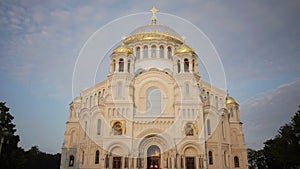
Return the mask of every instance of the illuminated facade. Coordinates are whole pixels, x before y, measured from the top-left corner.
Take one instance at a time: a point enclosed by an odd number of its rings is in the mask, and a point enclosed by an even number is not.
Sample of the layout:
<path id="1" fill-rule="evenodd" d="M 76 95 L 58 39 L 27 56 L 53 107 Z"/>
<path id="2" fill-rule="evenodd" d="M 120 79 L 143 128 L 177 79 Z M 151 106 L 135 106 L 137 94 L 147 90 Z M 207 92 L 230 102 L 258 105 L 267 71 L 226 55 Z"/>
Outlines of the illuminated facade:
<path id="1" fill-rule="evenodd" d="M 153 8 L 152 24 L 139 27 L 123 40 L 121 45 L 115 48 L 110 56 L 110 71 L 106 80 L 81 92 L 79 96 L 70 103 L 69 113 L 62 150 L 61 169 L 90 169 L 94 168 L 121 169 L 154 169 L 158 168 L 165 169 L 195 169 L 208 168 L 212 169 L 233 168 L 248 168 L 247 156 L 238 103 L 224 91 L 212 86 L 201 79 L 198 70 L 198 57 L 194 50 L 186 44 L 180 35 L 167 26 L 157 24 L 155 14 L 157 10 Z"/>

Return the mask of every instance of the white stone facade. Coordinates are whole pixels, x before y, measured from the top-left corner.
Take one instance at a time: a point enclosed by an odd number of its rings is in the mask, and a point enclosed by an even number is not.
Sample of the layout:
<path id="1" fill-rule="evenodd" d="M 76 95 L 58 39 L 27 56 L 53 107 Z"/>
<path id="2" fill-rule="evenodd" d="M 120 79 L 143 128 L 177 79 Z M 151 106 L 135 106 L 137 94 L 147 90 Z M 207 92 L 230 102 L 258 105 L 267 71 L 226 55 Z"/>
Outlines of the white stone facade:
<path id="1" fill-rule="evenodd" d="M 171 29 L 163 25 L 159 25 L 155 23 L 136 30 L 128 37 L 112 53 L 110 57 L 110 72 L 106 80 L 81 92 L 79 96 L 70 103 L 69 113 L 62 150 L 61 169 L 90 169 L 94 168 L 121 169 L 154 169 L 158 168 L 165 169 L 198 169 L 205 168 L 216 169 L 237 168 L 244 169 L 248 168 L 247 156 L 239 110 L 239 106 L 232 97 L 227 96 L 226 92 L 211 85 L 201 80 L 198 70 L 198 57 L 192 48 L 188 47 L 180 36 Z"/>

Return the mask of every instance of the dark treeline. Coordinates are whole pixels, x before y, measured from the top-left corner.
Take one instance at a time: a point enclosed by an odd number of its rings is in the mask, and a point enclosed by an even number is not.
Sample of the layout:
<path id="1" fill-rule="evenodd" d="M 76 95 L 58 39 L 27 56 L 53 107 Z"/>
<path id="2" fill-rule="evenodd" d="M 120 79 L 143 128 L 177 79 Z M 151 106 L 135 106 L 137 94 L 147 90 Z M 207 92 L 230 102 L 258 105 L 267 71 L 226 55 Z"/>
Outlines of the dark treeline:
<path id="1" fill-rule="evenodd" d="M 259 150 L 248 149 L 248 157 L 249 169 L 299 169 L 300 167 L 300 109 L 300 105 L 298 110 L 292 118 L 290 122 L 280 127 L 279 131 L 275 137 L 266 141 L 263 148 Z"/>
<path id="2" fill-rule="evenodd" d="M 9 108 L 2 102 L 0 102 L 0 109 L 1 113 L 0 114 L 0 168 L 5 169 L 59 169 L 60 165 L 60 154 L 58 153 L 54 155 L 43 152 L 39 150 L 38 146 L 33 146 L 30 150 L 26 151 L 20 147 L 18 147 L 18 143 L 20 140 L 19 136 L 15 134 L 16 130 L 15 127 L 16 125 L 11 121 L 15 118 L 9 113 Z"/>

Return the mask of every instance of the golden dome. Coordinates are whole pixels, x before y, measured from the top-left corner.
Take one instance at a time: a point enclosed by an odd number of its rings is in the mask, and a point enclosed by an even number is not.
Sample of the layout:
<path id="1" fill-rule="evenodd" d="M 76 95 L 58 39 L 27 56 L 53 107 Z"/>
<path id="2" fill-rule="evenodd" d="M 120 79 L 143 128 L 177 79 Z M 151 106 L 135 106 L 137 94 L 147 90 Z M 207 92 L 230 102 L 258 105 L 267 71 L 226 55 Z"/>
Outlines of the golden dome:
<path id="1" fill-rule="evenodd" d="M 226 99 L 226 104 L 238 104 L 235 99 L 229 96 L 227 96 Z"/>
<path id="2" fill-rule="evenodd" d="M 180 47 L 176 48 L 174 54 L 177 55 L 177 54 L 190 53 L 195 54 L 195 51 L 190 47 L 185 44 L 181 45 Z"/>
<path id="3" fill-rule="evenodd" d="M 123 43 L 121 45 L 114 49 L 112 54 L 120 53 L 133 54 L 133 50 L 129 47 Z"/>

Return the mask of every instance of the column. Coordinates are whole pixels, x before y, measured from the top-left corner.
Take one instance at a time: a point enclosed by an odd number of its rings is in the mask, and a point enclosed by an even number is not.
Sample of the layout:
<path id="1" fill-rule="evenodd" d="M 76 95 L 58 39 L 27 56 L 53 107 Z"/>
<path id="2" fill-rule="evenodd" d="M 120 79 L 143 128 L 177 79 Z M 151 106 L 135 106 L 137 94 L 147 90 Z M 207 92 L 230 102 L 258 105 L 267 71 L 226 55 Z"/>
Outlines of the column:
<path id="1" fill-rule="evenodd" d="M 112 169 L 113 167 L 113 159 L 112 155 L 110 155 L 109 160 L 109 169 Z"/>
<path id="2" fill-rule="evenodd" d="M 125 167 L 125 159 L 123 155 L 121 158 L 121 169 L 124 169 Z"/>
<path id="3" fill-rule="evenodd" d="M 128 68 L 127 58 L 124 58 L 124 72 L 127 73 L 128 71 L 127 72 Z"/>
<path id="4" fill-rule="evenodd" d="M 140 51 L 140 59 L 143 59 L 144 57 L 144 47 L 141 46 Z"/>
<path id="5" fill-rule="evenodd" d="M 159 53 L 160 49 L 160 46 L 158 46 L 160 45 L 156 46 L 156 58 L 160 58 L 160 51 Z"/>
<path id="6" fill-rule="evenodd" d="M 174 169 L 175 167 L 174 163 L 175 165 L 175 158 L 173 157 L 171 157 L 171 161 L 172 167 L 170 168 Z"/>
<path id="7" fill-rule="evenodd" d="M 208 161 L 207 160 L 209 159 L 206 159 L 206 155 L 204 153 L 203 158 L 203 168 L 208 168 Z"/>
<path id="8" fill-rule="evenodd" d="M 113 73 L 113 61 L 110 61 L 110 72 Z"/>
<path id="9" fill-rule="evenodd" d="M 184 67 L 184 60 L 181 60 L 180 58 L 180 66 L 181 72 L 185 72 Z"/>
<path id="10" fill-rule="evenodd" d="M 119 72 L 119 61 L 117 59 L 115 63 L 117 64 L 115 64 L 116 68 L 115 66 L 115 72 Z"/>
<path id="11" fill-rule="evenodd" d="M 198 154 L 195 158 L 196 162 L 196 169 L 199 169 L 199 158 Z"/>
<path id="12" fill-rule="evenodd" d="M 186 169 L 186 160 L 184 156 L 183 157 L 183 168 Z"/>
<path id="13" fill-rule="evenodd" d="M 134 158 L 133 156 L 133 169 L 137 169 L 137 158 Z"/>
<path id="14" fill-rule="evenodd" d="M 189 72 L 192 73 L 193 73 L 193 69 L 192 60 L 189 59 Z"/>
<path id="15" fill-rule="evenodd" d="M 168 51 L 167 46 L 164 46 L 164 59 L 168 59 L 168 55 L 167 57 Z"/>

